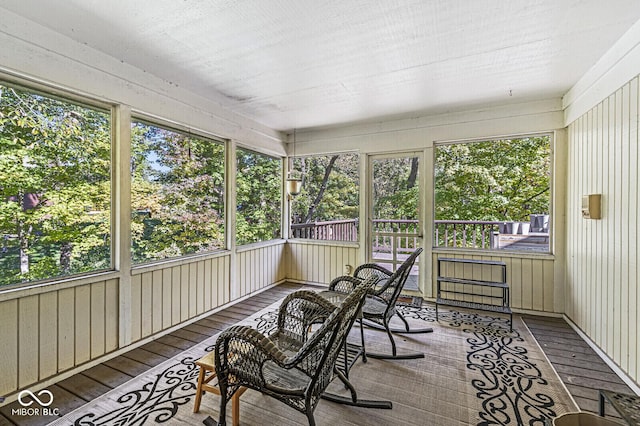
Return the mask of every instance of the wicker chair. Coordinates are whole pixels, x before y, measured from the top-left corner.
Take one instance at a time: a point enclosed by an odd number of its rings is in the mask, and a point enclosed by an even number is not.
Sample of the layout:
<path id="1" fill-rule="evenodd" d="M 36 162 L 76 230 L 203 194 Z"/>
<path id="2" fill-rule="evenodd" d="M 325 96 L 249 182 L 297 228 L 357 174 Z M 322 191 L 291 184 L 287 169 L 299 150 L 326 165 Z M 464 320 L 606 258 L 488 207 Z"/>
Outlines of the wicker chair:
<path id="1" fill-rule="evenodd" d="M 276 332 L 267 337 L 254 329 L 244 326 L 233 326 L 223 332 L 216 341 L 215 352 L 216 371 L 221 394 L 220 425 L 226 424 L 226 404 L 241 387 L 251 388 L 279 400 L 305 414 L 310 425 L 315 425 L 313 413 L 322 394 L 337 374 L 343 382 L 349 383 L 341 372 L 335 368 L 336 359 L 344 345 L 349 331 L 354 323 L 374 280 L 365 280 L 337 307 L 312 291 L 298 291 L 286 297 L 279 309 Z M 314 332 L 308 331 L 315 326 Z"/>
<path id="2" fill-rule="evenodd" d="M 398 355 L 395 342 L 393 336 L 393 332 L 400 333 L 427 333 L 432 332 L 433 328 L 416 329 L 412 330 L 404 317 L 396 308 L 396 304 L 413 266 L 417 258 L 424 249 L 419 248 L 414 251 L 396 271 L 392 272 L 376 264 L 364 264 L 356 268 L 354 272 L 354 277 L 365 280 L 373 277 L 377 281 L 371 294 L 367 296 L 365 304 L 362 309 L 362 316 L 364 321 L 376 328 L 384 329 L 387 333 L 392 346 L 392 355 L 363 352 L 363 360 L 365 363 L 367 357 L 383 359 L 409 359 L 424 358 L 424 353 L 413 353 Z M 395 314 L 404 322 L 405 329 L 390 329 L 390 320 Z"/>

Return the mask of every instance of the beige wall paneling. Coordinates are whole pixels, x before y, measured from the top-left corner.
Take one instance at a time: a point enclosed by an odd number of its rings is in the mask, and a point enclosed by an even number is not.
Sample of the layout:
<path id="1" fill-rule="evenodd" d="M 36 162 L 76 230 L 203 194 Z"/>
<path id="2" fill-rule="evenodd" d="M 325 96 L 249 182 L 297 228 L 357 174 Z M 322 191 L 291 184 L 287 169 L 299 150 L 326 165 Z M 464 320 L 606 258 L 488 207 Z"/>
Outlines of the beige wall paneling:
<path id="1" fill-rule="evenodd" d="M 629 273 L 628 286 L 629 290 L 627 299 L 628 307 L 628 322 L 629 348 L 628 353 L 629 365 L 628 370 L 631 377 L 639 378 L 640 356 L 638 349 L 640 343 L 638 325 L 640 320 L 638 307 L 638 293 L 639 280 L 638 257 L 640 253 L 636 242 L 640 236 L 638 224 L 640 217 L 638 213 L 640 206 L 640 197 L 638 197 L 638 185 L 640 176 L 638 172 L 638 164 L 640 164 L 639 152 L 640 134 L 639 130 L 640 120 L 640 83 L 639 78 L 635 78 L 630 82 L 629 121 L 629 195 L 628 199 L 629 209 L 629 237 L 630 241 L 629 248 Z"/>
<path id="2" fill-rule="evenodd" d="M 181 295 L 180 314 L 181 322 L 186 321 L 189 317 L 189 308 L 190 304 L 189 295 L 189 264 L 184 264 L 180 266 L 180 289 Z"/>
<path id="3" fill-rule="evenodd" d="M 58 348 L 58 371 L 64 371 L 76 366 L 75 357 L 75 341 L 76 337 L 75 326 L 75 288 L 68 288 L 58 291 Z"/>
<path id="4" fill-rule="evenodd" d="M 39 338 L 38 351 L 40 355 L 39 366 L 39 381 L 52 376 L 58 372 L 57 358 L 58 348 L 58 292 L 54 291 L 39 295 Z"/>
<path id="5" fill-rule="evenodd" d="M 90 295 L 91 299 L 90 306 L 90 344 L 91 350 L 90 355 L 92 359 L 104 354 L 105 352 L 105 308 L 106 304 L 105 293 L 105 283 L 103 282 L 90 285 Z"/>
<path id="6" fill-rule="evenodd" d="M 192 263 L 184 266 L 188 268 L 188 295 L 189 305 L 188 314 L 188 318 L 191 318 L 197 315 L 197 267 L 196 263 Z"/>
<path id="7" fill-rule="evenodd" d="M 196 306 L 197 314 L 202 314 L 205 310 L 205 286 L 207 285 L 205 282 L 205 260 L 201 260 L 197 262 L 196 267 L 197 279 L 196 283 L 197 291 L 197 302 Z"/>
<path id="8" fill-rule="evenodd" d="M 171 322 L 173 326 L 181 322 L 182 319 L 181 314 L 182 300 L 181 267 L 179 266 L 175 266 L 171 268 Z"/>
<path id="9" fill-rule="evenodd" d="M 212 278 L 212 259 L 206 259 L 203 263 L 203 277 L 204 285 L 203 308 L 206 312 L 207 311 L 211 310 L 213 306 L 212 303 L 212 290 L 216 284 Z"/>
<path id="10" fill-rule="evenodd" d="M 131 338 L 134 342 L 142 338 L 142 274 L 138 274 L 131 277 L 131 300 L 130 304 L 131 316 Z"/>
<path id="11" fill-rule="evenodd" d="M 618 367 L 638 383 L 638 319 L 638 212 L 640 200 L 638 196 L 638 105 L 640 101 L 638 77 L 620 87 L 569 125 L 569 152 L 568 201 L 567 232 L 566 313 L 611 359 Z M 586 220 L 580 216 L 578 203 L 581 196 L 589 193 L 602 193 L 603 218 L 599 220 Z"/>
<path id="12" fill-rule="evenodd" d="M 153 306 L 153 272 L 143 272 L 141 278 L 141 337 L 143 338 L 152 334 Z"/>
<path id="13" fill-rule="evenodd" d="M 75 366 L 90 360 L 91 350 L 90 346 L 91 338 L 91 330 L 90 326 L 91 322 L 90 310 L 91 306 L 91 285 L 84 285 L 75 288 Z"/>
<path id="14" fill-rule="evenodd" d="M 0 346 L 0 357 L 2 364 L 2 374 L 0 374 L 0 395 L 6 395 L 18 389 L 18 346 L 18 298 L 0 303 L 0 342 L 3 342 Z"/>
<path id="15" fill-rule="evenodd" d="M 119 280 L 114 279 L 106 281 L 105 286 L 105 351 L 110 352 L 118 348 L 119 313 Z"/>
<path id="16" fill-rule="evenodd" d="M 159 269 L 160 270 L 154 270 L 151 274 L 151 327 L 152 335 L 162 330 L 163 293 L 163 271 Z"/>
<path id="17" fill-rule="evenodd" d="M 33 349 L 38 348 L 39 340 L 39 295 L 19 298 L 18 307 L 18 357 L 19 361 L 18 382 L 19 387 L 22 388 L 38 381 L 39 377 L 39 351 Z"/>
<path id="18" fill-rule="evenodd" d="M 161 314 L 162 318 L 161 325 L 161 329 L 165 329 L 171 327 L 173 318 L 173 314 L 172 291 L 172 276 L 173 268 L 167 267 L 162 270 L 162 293 Z"/>
<path id="19" fill-rule="evenodd" d="M 510 299 L 511 307 L 515 309 L 550 312 L 555 312 L 554 287 L 554 280 L 555 260 L 551 258 L 525 257 L 518 257 L 512 254 L 504 256 L 485 254 L 478 254 L 442 252 L 435 251 L 432 255 L 432 270 L 433 294 L 436 295 L 437 257 L 449 257 L 475 259 L 480 259 L 505 262 L 507 269 L 506 279 L 510 289 Z M 443 262 L 441 273 L 445 276 L 451 276 L 487 280 L 499 281 L 501 278 L 500 269 L 480 265 L 462 264 L 448 264 Z M 494 289 L 479 288 L 475 286 L 472 290 L 481 294 L 497 296 L 501 295 L 500 290 Z M 481 296 L 476 297 L 465 295 L 464 300 L 479 302 L 495 302 Z M 462 285 L 457 284 L 452 287 L 459 291 L 463 290 Z"/>

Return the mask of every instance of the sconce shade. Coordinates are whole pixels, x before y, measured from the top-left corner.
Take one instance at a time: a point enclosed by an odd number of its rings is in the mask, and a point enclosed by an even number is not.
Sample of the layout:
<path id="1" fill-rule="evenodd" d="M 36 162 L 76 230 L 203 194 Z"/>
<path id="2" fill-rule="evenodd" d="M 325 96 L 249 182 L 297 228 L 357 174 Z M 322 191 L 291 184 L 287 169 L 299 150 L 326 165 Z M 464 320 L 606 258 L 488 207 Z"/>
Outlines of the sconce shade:
<path id="1" fill-rule="evenodd" d="M 295 196 L 297 195 L 301 192 L 302 184 L 302 180 L 299 178 L 288 178 L 286 181 L 288 195 Z"/>

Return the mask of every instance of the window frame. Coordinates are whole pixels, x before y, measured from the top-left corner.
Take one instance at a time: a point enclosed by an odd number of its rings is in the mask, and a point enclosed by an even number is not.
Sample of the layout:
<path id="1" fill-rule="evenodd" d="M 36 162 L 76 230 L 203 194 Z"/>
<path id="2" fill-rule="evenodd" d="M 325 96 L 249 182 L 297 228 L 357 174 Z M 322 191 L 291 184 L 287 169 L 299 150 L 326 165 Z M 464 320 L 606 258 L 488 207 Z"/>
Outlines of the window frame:
<path id="1" fill-rule="evenodd" d="M 229 223 L 233 223 L 233 235 L 229 236 L 229 244 L 238 251 L 246 250 L 253 247 L 272 244 L 277 241 L 281 241 L 285 239 L 283 223 L 285 219 L 285 204 L 287 195 L 285 189 L 284 177 L 285 175 L 285 165 L 286 157 L 273 153 L 266 152 L 255 147 L 251 147 L 243 144 L 236 144 L 235 148 L 229 157 L 229 162 L 233 164 L 234 175 L 233 180 L 229 179 L 229 193 L 233 193 L 233 198 L 234 208 L 229 210 Z M 279 209 L 280 213 L 279 230 L 279 237 L 267 240 L 243 243 L 239 243 L 237 226 L 238 220 L 238 184 L 237 180 L 238 172 L 238 153 L 239 149 L 245 151 L 271 158 L 280 162 L 280 172 L 278 178 L 280 182 L 280 202 Z"/>
<path id="2" fill-rule="evenodd" d="M 355 219 L 358 223 L 356 231 L 356 238 L 353 240 L 339 240 L 317 239 L 293 236 L 292 225 L 293 204 L 294 200 L 292 198 L 288 211 L 288 216 L 285 220 L 286 226 L 288 231 L 289 239 L 296 242 L 309 242 L 314 244 L 318 243 L 323 244 L 336 244 L 341 245 L 360 244 L 363 235 L 362 220 L 362 205 L 363 200 L 362 189 L 363 170 L 362 169 L 363 153 L 359 151 L 352 151 L 326 152 L 292 156 L 287 157 L 288 167 L 288 171 L 294 170 L 295 159 L 304 159 L 314 157 L 330 157 L 336 155 L 355 155 L 357 158 L 355 163 L 356 171 L 358 178 L 358 206 L 358 213 Z M 293 198 L 301 197 L 299 194 Z"/>
<path id="3" fill-rule="evenodd" d="M 431 247 L 434 252 L 454 252 L 461 253 L 466 251 L 476 253 L 485 253 L 493 255 L 522 256 L 554 256 L 555 252 L 555 230 L 556 202 L 555 197 L 556 165 L 556 146 L 557 136 L 555 131 L 542 131 L 540 132 L 522 133 L 464 139 L 458 139 L 434 141 L 432 150 L 433 166 L 432 182 L 431 189 L 432 193 L 431 220 Z M 437 148 L 440 146 L 498 141 L 503 140 L 534 138 L 540 137 L 549 137 L 549 211 L 548 234 L 548 250 L 542 251 L 492 248 L 456 247 L 437 246 L 435 238 L 436 226 L 436 190 Z"/>
<path id="4" fill-rule="evenodd" d="M 38 279 L 33 281 L 12 283 L 0 286 L 0 294 L 15 291 L 63 283 L 82 283 L 86 281 L 93 282 L 93 278 L 97 275 L 112 275 L 118 272 L 117 246 L 119 237 L 116 232 L 118 219 L 116 185 L 117 175 L 119 143 L 117 135 L 116 111 L 118 104 L 108 100 L 69 88 L 64 88 L 26 77 L 9 74 L 5 72 L 0 72 L 0 85 L 26 91 L 47 98 L 76 105 L 81 107 L 93 109 L 103 113 L 109 117 L 109 188 L 110 192 L 109 203 L 109 235 L 110 239 L 109 250 L 109 267 L 87 271 Z"/>
<path id="5" fill-rule="evenodd" d="M 230 148 L 229 140 L 199 129 L 193 128 L 175 121 L 158 117 L 135 110 L 131 113 L 129 125 L 130 130 L 136 122 L 168 131 L 182 134 L 188 137 L 193 137 L 219 144 L 223 147 L 223 169 L 224 177 L 222 186 L 224 194 L 222 198 L 223 211 L 221 216 L 224 230 L 221 247 L 206 251 L 186 254 L 158 259 L 151 259 L 141 262 L 134 262 L 133 255 L 133 245 L 130 241 L 129 260 L 131 264 L 131 268 L 135 270 L 141 270 L 161 264 L 180 263 L 185 260 L 218 255 L 222 252 L 229 250 L 228 235 L 230 231 L 230 224 L 228 218 L 229 198 L 228 194 L 229 188 L 229 173 L 228 159 Z M 133 181 L 130 168 L 130 163 L 133 157 L 130 152 L 127 172 L 129 176 L 129 196 L 131 196 L 131 185 Z M 130 240 L 132 235 L 131 220 L 128 229 L 122 232 L 128 232 Z M 131 149 L 133 139 L 131 134 L 127 143 Z M 129 201 L 129 215 L 132 216 L 133 210 Z"/>

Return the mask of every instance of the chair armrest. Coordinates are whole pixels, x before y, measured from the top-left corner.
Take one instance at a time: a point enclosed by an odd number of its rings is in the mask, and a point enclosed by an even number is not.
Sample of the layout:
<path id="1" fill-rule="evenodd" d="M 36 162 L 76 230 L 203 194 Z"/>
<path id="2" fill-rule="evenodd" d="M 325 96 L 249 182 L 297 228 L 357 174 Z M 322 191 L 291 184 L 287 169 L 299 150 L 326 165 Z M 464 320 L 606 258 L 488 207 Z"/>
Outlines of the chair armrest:
<path id="1" fill-rule="evenodd" d="M 361 284 L 363 280 L 357 277 L 348 276 L 344 275 L 336 278 L 331 281 L 329 285 L 329 290 L 342 293 L 351 293 L 357 286 Z"/>
<path id="2" fill-rule="evenodd" d="M 230 327 L 221 333 L 215 343 L 215 356 L 216 370 L 219 380 L 229 381 L 230 376 L 239 376 L 244 381 L 248 381 L 262 387 L 265 381 L 262 375 L 262 367 L 265 362 L 272 361 L 284 368 L 287 364 L 287 356 L 269 338 L 258 331 L 247 326 L 235 326 Z"/>

